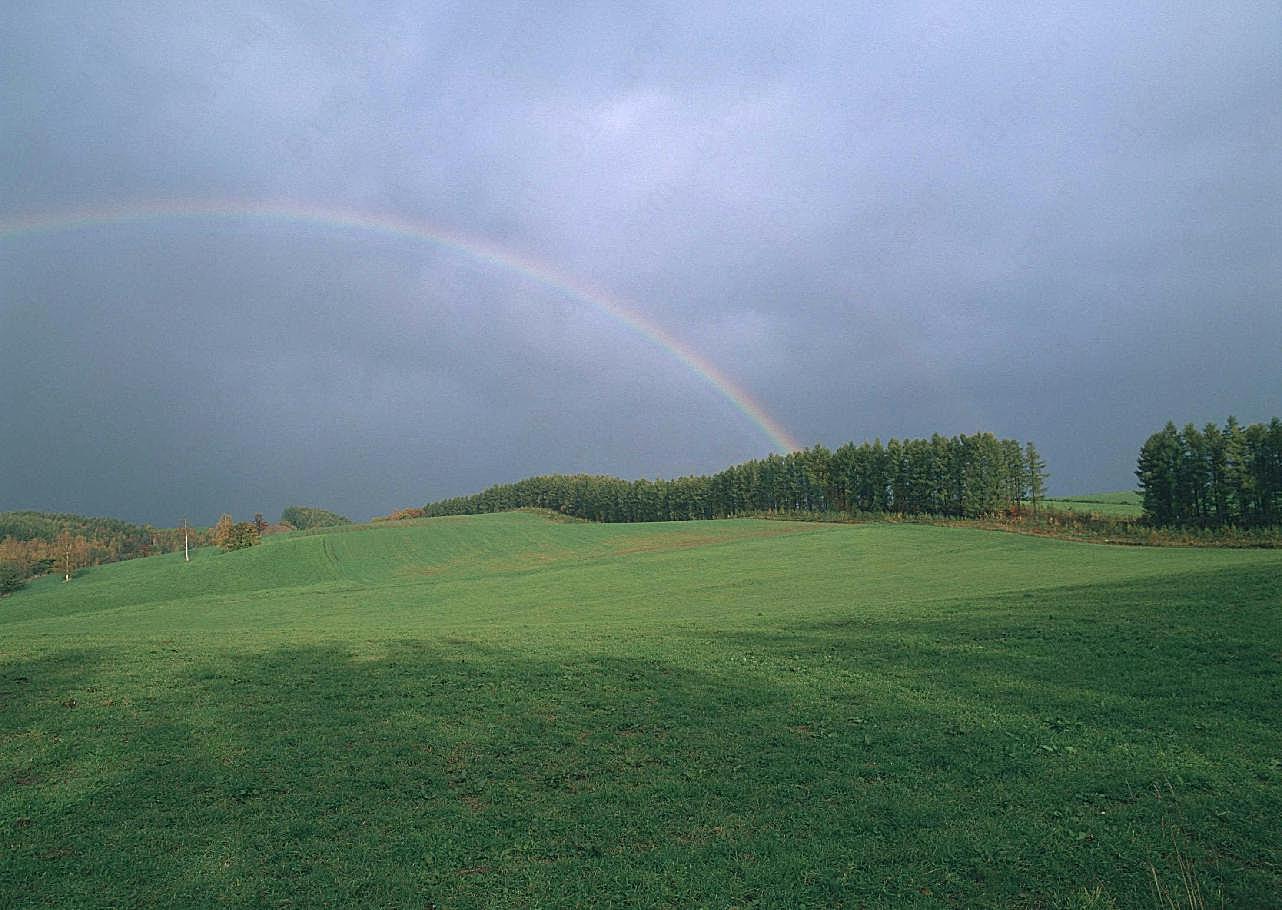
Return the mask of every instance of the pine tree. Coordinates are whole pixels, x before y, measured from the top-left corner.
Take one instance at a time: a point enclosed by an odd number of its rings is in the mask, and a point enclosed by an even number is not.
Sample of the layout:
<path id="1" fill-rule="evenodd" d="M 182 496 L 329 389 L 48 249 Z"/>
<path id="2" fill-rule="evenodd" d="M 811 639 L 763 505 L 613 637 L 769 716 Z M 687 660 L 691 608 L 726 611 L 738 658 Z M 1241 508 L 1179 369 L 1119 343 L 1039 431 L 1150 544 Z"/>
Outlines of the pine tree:
<path id="1" fill-rule="evenodd" d="M 1141 448 L 1136 473 L 1142 497 L 1145 516 L 1154 524 L 1162 525 L 1174 523 L 1181 519 L 1178 506 L 1178 490 L 1182 449 L 1179 434 L 1173 422 L 1168 422 L 1162 430 L 1151 435 Z"/>
<path id="2" fill-rule="evenodd" d="M 1249 518 L 1252 523 L 1270 524 L 1271 520 L 1271 492 L 1269 482 L 1268 427 L 1263 424 L 1250 424 L 1243 431 L 1245 459 L 1245 469 L 1249 484 L 1251 508 Z"/>
<path id="3" fill-rule="evenodd" d="M 1253 501 L 1251 477 L 1248 465 L 1248 455 L 1244 430 L 1233 415 L 1226 420 L 1224 435 L 1225 465 L 1225 491 L 1229 504 L 1229 513 L 1232 519 L 1240 521 L 1248 519 L 1251 514 Z"/>
<path id="4" fill-rule="evenodd" d="M 1047 477 L 1046 464 L 1031 441 L 1025 444 L 1025 452 L 1024 467 L 1028 493 L 1034 515 L 1036 515 L 1038 503 L 1045 495 L 1045 484 Z"/>
<path id="5" fill-rule="evenodd" d="M 1264 447 L 1261 456 L 1264 468 L 1261 474 L 1265 485 L 1262 495 L 1266 516 L 1274 523 L 1282 521 L 1282 419 L 1274 417 L 1270 422 L 1263 443 Z"/>
<path id="6" fill-rule="evenodd" d="M 1206 456 L 1207 486 L 1207 513 L 1220 525 L 1226 524 L 1230 518 L 1227 479 L 1227 438 L 1214 423 L 1207 423 L 1202 432 Z"/>
<path id="7" fill-rule="evenodd" d="M 1190 422 L 1180 434 L 1181 449 L 1178 471 L 1177 498 L 1177 512 L 1185 521 L 1199 521 L 1205 517 L 1207 510 L 1209 466 L 1205 440 L 1201 432 Z"/>
<path id="8" fill-rule="evenodd" d="M 5 562 L 0 564 L 0 594 L 7 594 L 20 589 L 25 586 L 25 580 L 23 572 L 17 565 Z"/>

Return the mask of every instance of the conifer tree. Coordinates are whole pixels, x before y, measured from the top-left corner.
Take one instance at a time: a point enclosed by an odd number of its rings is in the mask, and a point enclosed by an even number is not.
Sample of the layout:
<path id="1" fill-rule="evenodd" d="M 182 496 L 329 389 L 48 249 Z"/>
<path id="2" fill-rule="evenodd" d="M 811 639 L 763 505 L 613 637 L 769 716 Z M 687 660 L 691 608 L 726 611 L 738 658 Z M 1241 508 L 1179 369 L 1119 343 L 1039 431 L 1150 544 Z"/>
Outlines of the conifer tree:
<path id="1" fill-rule="evenodd" d="M 1209 471 L 1204 435 L 1190 422 L 1180 433 L 1180 456 L 1177 469 L 1176 510 L 1186 521 L 1199 521 L 1205 517 Z"/>
<path id="2" fill-rule="evenodd" d="M 20 567 L 12 563 L 2 562 L 0 566 L 0 594 L 6 594 L 20 589 L 25 586 L 24 573 Z"/>
<path id="3" fill-rule="evenodd" d="M 1224 430 L 1225 442 L 1225 478 L 1226 496 L 1229 501 L 1229 514 L 1240 519 L 1248 516 L 1251 508 L 1251 481 L 1247 458 L 1245 433 L 1235 416 L 1229 416 Z"/>
<path id="4" fill-rule="evenodd" d="M 1027 495 L 1028 477 L 1023 454 L 1017 440 L 1001 440 L 1002 466 L 1005 476 L 1005 497 L 1008 503 L 1017 512 L 1021 510 L 1023 502 Z"/>
<path id="5" fill-rule="evenodd" d="M 1213 423 L 1208 422 L 1202 432 L 1206 454 L 1207 512 L 1217 524 L 1223 525 L 1229 521 L 1229 507 L 1227 479 L 1227 436 Z"/>
<path id="6" fill-rule="evenodd" d="M 1036 515 L 1038 503 L 1045 495 L 1046 465 L 1033 443 L 1030 441 L 1025 444 L 1025 454 L 1024 465 L 1026 476 L 1028 493 L 1034 515 Z"/>
<path id="7" fill-rule="evenodd" d="M 1155 524 L 1170 524 L 1178 519 L 1178 489 L 1182 447 L 1178 433 L 1173 422 L 1168 422 L 1162 430 L 1151 435 L 1141 448 L 1136 473 L 1143 500 L 1144 514 Z"/>

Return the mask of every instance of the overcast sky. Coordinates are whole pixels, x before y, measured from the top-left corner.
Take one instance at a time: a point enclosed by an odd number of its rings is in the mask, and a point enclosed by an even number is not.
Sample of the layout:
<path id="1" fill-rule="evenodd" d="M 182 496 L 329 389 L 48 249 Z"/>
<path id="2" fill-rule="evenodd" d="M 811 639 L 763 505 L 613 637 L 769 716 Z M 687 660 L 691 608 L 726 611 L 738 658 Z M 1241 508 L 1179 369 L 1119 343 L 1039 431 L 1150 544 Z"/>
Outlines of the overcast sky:
<path id="1" fill-rule="evenodd" d="M 764 431 L 673 354 L 582 300 L 456 250 L 347 228 L 260 218 L 172 218 L 4 234 L 19 218 L 178 200 L 284 203 L 386 215 L 471 235 L 610 292 L 716 366 L 804 445 L 986 430 L 1038 443 L 1051 468 L 1053 493 L 1131 488 L 1138 445 L 1166 421 L 1258 421 L 1282 414 L 1282 14 L 1278 4 L 1013 4 L 416 3 L 396 4 L 8 3 L 0 16 L 0 507 L 77 511 L 170 525 L 311 503 L 362 518 L 542 472 L 603 472 L 631 478 L 707 472 L 773 451 Z"/>

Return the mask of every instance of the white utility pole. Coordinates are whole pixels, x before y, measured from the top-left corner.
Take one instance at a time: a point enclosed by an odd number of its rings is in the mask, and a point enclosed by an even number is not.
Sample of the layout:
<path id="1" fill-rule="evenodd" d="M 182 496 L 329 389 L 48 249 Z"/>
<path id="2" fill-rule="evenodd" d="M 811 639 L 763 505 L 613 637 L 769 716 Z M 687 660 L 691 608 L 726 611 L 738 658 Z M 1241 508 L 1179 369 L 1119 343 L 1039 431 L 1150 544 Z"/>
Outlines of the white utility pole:
<path id="1" fill-rule="evenodd" d="M 188 523 L 185 517 L 183 521 L 184 541 L 184 554 L 186 562 L 190 562 L 189 548 L 188 543 Z"/>

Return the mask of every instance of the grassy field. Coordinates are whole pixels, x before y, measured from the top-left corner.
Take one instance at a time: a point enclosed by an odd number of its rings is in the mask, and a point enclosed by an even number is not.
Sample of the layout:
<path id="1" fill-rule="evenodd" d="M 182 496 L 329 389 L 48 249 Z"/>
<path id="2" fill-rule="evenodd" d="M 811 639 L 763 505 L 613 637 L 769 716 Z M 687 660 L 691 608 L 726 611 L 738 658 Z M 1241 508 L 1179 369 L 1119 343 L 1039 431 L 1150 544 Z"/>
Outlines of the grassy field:
<path id="1" fill-rule="evenodd" d="M 1088 513 L 1094 513 L 1107 516 L 1128 517 L 1138 517 L 1143 514 L 1142 499 L 1139 493 L 1131 491 L 1105 493 L 1081 494 L 1069 497 L 1055 497 L 1043 501 L 1046 507 Z"/>
<path id="2" fill-rule="evenodd" d="M 1121 908 L 1164 906 L 1152 878 L 1177 895 L 1179 869 L 1190 867 L 1208 906 L 1282 907 L 1282 552 L 1123 548 L 924 525 L 823 525 L 749 520 L 652 525 L 556 524 L 531 513 L 433 520 L 270 539 L 251 551 L 148 558 L 89 570 L 69 584 L 50 578 L 0 602 L 0 907 L 361 907 L 754 906 Z"/>

